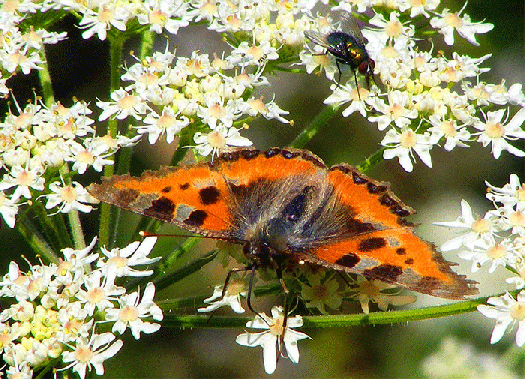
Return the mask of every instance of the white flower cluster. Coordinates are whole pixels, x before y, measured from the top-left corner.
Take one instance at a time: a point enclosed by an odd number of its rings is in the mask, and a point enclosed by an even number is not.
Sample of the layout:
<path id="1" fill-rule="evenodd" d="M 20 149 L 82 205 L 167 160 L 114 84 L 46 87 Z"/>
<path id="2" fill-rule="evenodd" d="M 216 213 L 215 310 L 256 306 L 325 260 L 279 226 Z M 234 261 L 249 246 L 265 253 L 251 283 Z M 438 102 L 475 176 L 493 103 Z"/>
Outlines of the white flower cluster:
<path id="1" fill-rule="evenodd" d="M 490 24 L 472 22 L 468 15 L 463 14 L 463 9 L 456 13 L 444 9 L 438 12 L 439 1 L 416 2 L 404 1 L 388 1 L 388 8 L 383 7 L 373 8 L 374 5 L 384 5 L 384 1 L 360 1 L 356 7 L 352 1 L 348 3 L 340 3 L 337 8 L 356 11 L 369 20 L 370 28 L 361 31 L 367 39 L 366 50 L 375 62 L 375 76 L 380 87 L 364 88 L 355 88 L 353 75 L 349 75 L 347 83 L 332 84 L 333 93 L 325 100 L 326 104 L 342 105 L 348 103 L 342 114 L 346 117 L 355 112 L 359 112 L 371 122 L 377 123 L 378 129 L 387 131 L 381 143 L 385 148 L 384 159 L 398 158 L 401 165 L 406 171 L 412 171 L 416 153 L 427 166 L 432 167 L 430 151 L 434 146 L 442 146 L 447 152 L 457 147 L 467 147 L 470 142 L 476 141 L 485 146 L 491 146 L 493 156 L 497 159 L 503 150 L 520 157 L 525 153 L 507 142 L 525 138 L 525 133 L 522 129 L 525 101 L 521 84 L 515 84 L 507 88 L 504 81 L 497 85 L 486 83 L 479 76 L 490 69 L 479 67 L 490 55 L 474 58 L 454 52 L 451 58 L 427 49 L 421 43 L 424 33 L 443 34 L 446 44 L 453 45 L 455 32 L 476 46 L 476 34 L 486 33 L 494 27 Z M 318 66 L 325 70 L 327 78 L 334 80 L 335 59 L 319 56 L 321 50 L 317 47 L 312 53 L 302 53 L 300 57 L 310 73 Z M 431 29 L 419 30 L 410 20 L 416 16 L 427 19 Z M 340 30 L 351 34 L 352 30 Z"/>
<path id="2" fill-rule="evenodd" d="M 55 44 L 59 41 L 65 39 L 67 33 L 50 32 L 44 29 L 25 26 L 21 28 L 20 24 L 37 12 L 45 12 L 51 8 L 49 2 L 25 0 L 27 1 L 10 1 L 2 2 L 0 9 L 0 95 L 7 96 L 9 93 L 9 89 L 6 85 L 6 80 L 21 71 L 24 75 L 28 75 L 32 69 L 38 70 L 45 63 L 42 57 L 45 44 Z"/>
<path id="3" fill-rule="evenodd" d="M 148 276 L 153 272 L 136 270 L 133 266 L 151 264 L 159 259 L 147 257 L 157 240 L 150 237 L 141 243 L 135 242 L 122 249 L 106 250 L 102 248 L 103 256 L 93 252 L 96 239 L 84 250 L 63 249 L 64 259 L 57 264 L 43 265 L 30 265 L 29 271 L 24 273 L 15 262 L 11 262 L 9 270 L 0 283 L 0 299 L 12 298 L 14 303 L 0 312 L 0 352 L 7 365 L 7 374 L 29 379 L 54 359 L 60 362 L 52 366 L 60 370 L 71 370 L 84 379 L 87 370 L 93 368 L 98 376 L 104 374 L 103 361 L 115 355 L 124 343 L 115 337 L 129 328 L 137 340 L 141 333 L 154 333 L 161 325 L 146 320 L 162 321 L 163 317 L 162 311 L 153 301 L 155 290 L 153 283 L 147 284 L 141 299 L 138 291 L 127 294 L 125 288 L 115 284 L 116 279 L 128 276 Z M 111 324 L 111 332 L 96 333 L 101 323 Z M 90 270 L 91 265 L 96 265 L 98 269 Z"/>
<path id="4" fill-rule="evenodd" d="M 134 1 L 130 0 L 112 0 L 82 1 L 56 0 L 47 2 L 53 4 L 53 9 L 62 9 L 75 12 L 81 16 L 80 28 L 85 30 L 82 35 L 86 40 L 96 34 L 102 40 L 106 39 L 108 32 L 113 28 L 121 32 L 128 31 L 130 26 L 134 27 L 147 25 L 150 31 L 160 33 L 167 31 L 174 34 L 182 27 L 186 27 L 196 14 L 195 10 L 190 8 L 188 1 L 182 0 L 159 1 L 155 0 Z"/>
<path id="5" fill-rule="evenodd" d="M 112 139 L 109 135 L 102 137 L 95 136 L 94 121 L 87 116 L 92 113 L 85 102 L 77 102 L 68 108 L 57 102 L 48 108 L 39 103 L 27 105 L 24 109 L 18 109 L 18 114 L 9 113 L 0 124 L 0 168 L 6 172 L 0 182 L 0 213 L 9 227 L 14 227 L 16 214 L 20 205 L 27 201 L 35 200 L 40 196 L 47 198 L 46 208 L 50 209 L 58 206 L 58 212 L 66 213 L 73 209 L 88 213 L 93 208 L 85 203 L 96 202 L 79 183 L 65 184 L 63 180 L 58 180 L 56 170 L 66 162 L 70 162 L 73 170 L 82 175 L 89 166 L 100 172 L 105 165 L 112 165 L 114 161 L 107 159 L 121 147 L 133 145 L 139 138 L 131 139 L 121 136 Z"/>
<path id="6" fill-rule="evenodd" d="M 299 46 L 304 43 L 304 31 L 308 29 L 312 20 L 311 9 L 316 5 L 316 1 L 306 0 L 291 1 L 287 0 L 235 0 L 227 2 L 221 2 L 210 0 L 192 0 L 192 6 L 199 10 L 195 21 L 205 20 L 209 21 L 209 29 L 222 33 L 226 32 L 234 34 L 238 32 L 250 33 L 259 48 L 264 49 L 264 44 L 268 43 L 280 45 L 294 45 Z"/>
<path id="7" fill-rule="evenodd" d="M 435 224 L 447 227 L 461 228 L 465 231 L 460 235 L 444 243 L 441 247 L 441 251 L 460 249 L 459 257 L 472 261 L 472 272 L 477 272 L 485 263 L 490 263 L 489 273 L 493 273 L 498 266 L 509 269 L 514 275 L 506 281 L 518 290 L 525 288 L 525 184 L 521 183 L 517 175 L 512 174 L 508 183 L 499 188 L 487 183 L 488 189 L 486 197 L 493 202 L 495 209 L 487 212 L 483 217 L 473 215 L 470 205 L 464 199 L 461 204 L 462 215 L 452 222 L 440 222 Z M 478 310 L 486 316 L 498 320 L 492 336 L 491 343 L 499 341 L 507 327 L 512 323 L 517 322 L 521 324 L 516 337 L 516 341 L 519 346 L 525 344 L 525 292 L 521 291 L 516 300 L 509 294 L 499 297 L 492 297 L 487 302 L 493 306 L 479 305 Z"/>
<path id="8" fill-rule="evenodd" d="M 136 129 L 139 134 L 147 134 L 150 143 L 155 143 L 160 135 L 165 135 L 167 142 L 171 143 L 177 134 L 190 125 L 195 129 L 204 131 L 196 132 L 194 136 L 197 152 L 204 156 L 224 150 L 231 146 L 251 146 L 251 141 L 241 136 L 236 125 L 242 126 L 247 118 L 251 118 L 261 115 L 267 119 L 277 119 L 285 123 L 289 122 L 281 116 L 287 113 L 279 108 L 273 101 L 264 103 L 262 99 L 251 96 L 252 88 L 269 83 L 259 70 L 252 74 L 247 73 L 245 63 L 240 58 L 243 53 L 236 51 L 226 58 L 215 57 L 212 61 L 207 54 L 192 53 L 191 58 L 177 57 L 168 51 L 154 53 L 152 57 L 133 65 L 123 74 L 122 79 L 131 83 L 124 88 L 114 91 L 109 102 L 100 101 L 96 103 L 102 110 L 99 120 L 105 120 L 111 117 L 119 119 L 133 117 L 137 124 Z"/>

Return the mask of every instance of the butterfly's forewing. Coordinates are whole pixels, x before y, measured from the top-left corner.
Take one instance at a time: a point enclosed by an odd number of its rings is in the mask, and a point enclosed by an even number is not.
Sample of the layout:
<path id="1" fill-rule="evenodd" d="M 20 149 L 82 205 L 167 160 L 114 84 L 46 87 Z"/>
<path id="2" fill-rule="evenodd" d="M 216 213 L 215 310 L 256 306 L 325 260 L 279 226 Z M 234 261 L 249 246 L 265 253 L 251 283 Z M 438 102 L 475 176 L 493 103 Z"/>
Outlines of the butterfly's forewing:
<path id="1" fill-rule="evenodd" d="M 255 184 L 263 180 L 270 182 L 298 172 L 306 174 L 314 171 L 314 166 L 306 159 L 297 161 L 293 167 L 287 164 L 289 160 L 301 155 L 300 151 L 273 149 L 263 153 L 253 149 L 243 149 L 233 153 L 223 154 L 212 162 L 178 167 L 164 167 L 157 171 L 147 171 L 140 177 L 132 177 L 128 175 L 116 176 L 106 179 L 100 184 L 91 184 L 88 189 L 91 195 L 99 200 L 139 214 L 157 219 L 205 236 L 233 240 L 235 232 L 233 225 L 237 223 L 236 217 L 240 214 L 237 210 L 236 198 L 256 189 Z M 280 155 L 281 159 L 269 159 L 276 155 Z M 238 196 L 233 196 L 232 190 L 237 192 Z"/>

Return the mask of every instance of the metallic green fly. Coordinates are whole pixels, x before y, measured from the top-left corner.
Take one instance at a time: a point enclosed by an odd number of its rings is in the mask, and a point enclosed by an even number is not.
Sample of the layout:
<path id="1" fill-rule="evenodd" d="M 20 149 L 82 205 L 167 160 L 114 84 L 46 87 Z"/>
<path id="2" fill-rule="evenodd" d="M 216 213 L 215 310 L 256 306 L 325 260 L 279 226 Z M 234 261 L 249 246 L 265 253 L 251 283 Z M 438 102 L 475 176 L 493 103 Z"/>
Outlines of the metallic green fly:
<path id="1" fill-rule="evenodd" d="M 356 87 L 358 89 L 357 75 L 356 70 L 365 76 L 367 89 L 370 89 L 370 77 L 375 82 L 374 74 L 375 62 L 369 55 L 365 46 L 366 41 L 355 23 L 355 20 L 349 19 L 350 15 L 346 13 L 345 20 L 352 22 L 352 27 L 348 29 L 352 34 L 341 31 L 333 31 L 325 34 L 310 30 L 304 32 L 305 36 L 314 43 L 327 49 L 327 51 L 335 57 L 339 74 L 338 81 L 338 86 L 342 75 L 340 64 L 345 64 L 349 66 L 354 75 Z"/>

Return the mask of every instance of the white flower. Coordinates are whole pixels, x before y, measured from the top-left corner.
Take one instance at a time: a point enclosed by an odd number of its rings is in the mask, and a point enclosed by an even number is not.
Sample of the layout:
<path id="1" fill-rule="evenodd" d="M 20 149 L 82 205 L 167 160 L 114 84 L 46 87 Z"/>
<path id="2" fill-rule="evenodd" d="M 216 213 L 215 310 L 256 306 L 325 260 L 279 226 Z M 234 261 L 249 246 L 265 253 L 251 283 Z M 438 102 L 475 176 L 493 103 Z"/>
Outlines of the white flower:
<path id="1" fill-rule="evenodd" d="M 500 157 L 502 151 L 505 150 L 514 155 L 520 157 L 525 156 L 525 152 L 509 144 L 507 140 L 525 139 L 525 132 L 522 128 L 525 118 L 525 108 L 521 108 L 507 124 L 508 114 L 507 109 L 507 118 L 503 123 L 502 120 L 505 114 L 505 109 L 501 109 L 493 112 L 487 112 L 485 122 L 479 121 L 473 125 L 475 128 L 482 131 L 479 135 L 478 140 L 485 147 L 491 143 L 493 157 L 497 159 Z"/>
<path id="2" fill-rule="evenodd" d="M 92 206 L 83 203 L 97 203 L 98 201 L 92 197 L 80 183 L 73 181 L 70 186 L 62 182 L 56 181 L 49 185 L 49 189 L 55 193 L 44 196 L 47 198 L 46 209 L 50 209 L 60 205 L 57 212 L 68 213 L 73 210 L 77 210 L 84 213 L 88 213 L 92 210 Z"/>
<path id="3" fill-rule="evenodd" d="M 377 280 L 370 280 L 360 276 L 358 277 L 356 282 L 359 286 L 356 290 L 354 296 L 358 298 L 364 314 L 369 314 L 370 310 L 369 307 L 369 303 L 376 303 L 379 309 L 387 312 L 389 305 L 398 306 L 409 304 L 416 301 L 416 296 L 410 295 L 399 295 L 398 292 L 390 292 L 397 287 L 396 286 Z"/>
<path id="4" fill-rule="evenodd" d="M 436 14 L 436 17 L 432 18 L 430 21 L 431 26 L 439 29 L 444 36 L 445 42 L 449 45 L 453 45 L 454 41 L 453 31 L 455 30 L 464 38 L 474 45 L 479 46 L 479 43 L 476 41 L 475 34 L 487 33 L 495 27 L 491 24 L 478 22 L 479 23 L 473 23 L 467 14 L 460 16 L 467 4 L 465 1 L 465 4 L 461 10 L 457 13 L 453 13 L 446 9 L 443 10 L 442 14 Z"/>
<path id="5" fill-rule="evenodd" d="M 273 317 L 269 317 L 264 314 L 256 316 L 254 320 L 247 323 L 246 328 L 268 329 L 266 331 L 255 333 L 245 333 L 238 336 L 236 342 L 244 346 L 252 347 L 261 346 L 263 350 L 264 365 L 266 373 L 271 374 L 275 371 L 278 357 L 284 347 L 287 355 L 293 363 L 298 363 L 299 359 L 299 353 L 296 341 L 311 337 L 303 333 L 290 329 L 302 326 L 303 322 L 301 316 L 288 317 L 287 320 L 286 328 L 283 328 L 284 316 L 282 307 L 273 307 L 271 311 Z M 280 344 L 283 343 L 285 347 Z"/>
<path id="6" fill-rule="evenodd" d="M 457 254 L 459 257 L 466 260 L 471 260 L 472 262 L 471 272 L 476 272 L 487 262 L 491 262 L 491 266 L 489 269 L 489 273 L 493 273 L 498 266 L 505 268 L 508 265 L 514 265 L 516 260 L 515 256 L 512 252 L 509 246 L 505 243 L 489 243 L 479 239 L 477 246 L 468 251 L 463 251 Z"/>
<path id="7" fill-rule="evenodd" d="M 496 187 L 487 182 L 486 183 L 490 190 L 486 196 L 490 201 L 502 203 L 505 208 L 512 208 L 516 206 L 518 210 L 525 210 L 525 184 L 520 183 L 519 177 L 515 174 L 511 174 L 509 179 L 509 183 L 505 185 L 501 188 Z"/>
<path id="8" fill-rule="evenodd" d="M 447 151 L 451 151 L 456 147 L 469 147 L 465 142 L 470 140 L 471 135 L 470 134 L 464 125 L 460 126 L 457 125 L 457 121 L 453 119 L 444 119 L 440 115 L 434 114 L 429 119 L 432 126 L 429 130 L 432 134 L 432 141 L 435 145 L 444 137 L 446 141 L 443 148 Z"/>
<path id="9" fill-rule="evenodd" d="M 331 85 L 332 94 L 324 100 L 324 104 L 330 105 L 331 104 L 341 105 L 351 101 L 349 106 L 342 111 L 342 117 L 349 117 L 353 112 L 358 112 L 365 118 L 368 110 L 366 107 L 372 105 L 375 109 L 375 104 L 377 103 L 379 98 L 375 96 L 371 96 L 371 91 L 360 86 L 356 88 L 348 84 L 342 85 Z"/>
<path id="10" fill-rule="evenodd" d="M 330 55 L 326 53 L 324 48 L 320 46 L 315 45 L 313 52 L 308 52 L 304 50 L 300 53 L 299 57 L 301 61 L 305 66 L 307 74 L 310 74 L 318 67 L 325 72 L 326 77 L 331 80 L 334 80 L 336 72 L 338 72 L 337 67 Z"/>
<path id="11" fill-rule="evenodd" d="M 73 351 L 64 351 L 62 360 L 66 363 L 71 362 L 65 369 L 72 368 L 73 371 L 77 372 L 81 379 L 84 379 L 86 375 L 86 369 L 93 367 L 97 375 L 103 375 L 104 373 L 103 361 L 114 356 L 119 351 L 123 344 L 121 340 L 114 341 L 116 337 L 110 333 L 104 333 L 99 335 L 95 334 L 91 337 L 89 341 L 84 338 L 78 338 L 74 346 L 72 346 Z"/>
<path id="12" fill-rule="evenodd" d="M 8 226 L 13 229 L 16 221 L 15 217 L 18 212 L 18 206 L 16 202 L 5 196 L 4 192 L 0 192 L 0 213 Z"/>
<path id="13" fill-rule="evenodd" d="M 147 104 L 138 96 L 128 93 L 123 89 L 119 89 L 112 92 L 110 97 L 113 101 L 108 102 L 98 101 L 97 106 L 103 110 L 99 117 L 99 121 L 105 120 L 111 116 L 116 115 L 117 120 L 122 120 L 130 116 L 131 116 L 137 120 L 141 119 L 143 114 L 145 114 L 148 109 Z"/>
<path id="14" fill-rule="evenodd" d="M 493 213 L 487 212 L 483 218 L 478 217 L 474 218 L 471 208 L 467 201 L 463 200 L 461 202 L 462 215 L 452 222 L 436 222 L 433 224 L 448 227 L 461 228 L 466 229 L 463 235 L 454 238 L 444 243 L 441 247 L 441 251 L 449 251 L 460 248 L 462 246 L 472 249 L 477 246 L 483 246 L 484 243 L 492 244 L 494 239 L 493 236 L 495 232 L 493 221 Z"/>
<path id="15" fill-rule="evenodd" d="M 169 107 L 165 107 L 160 116 L 154 112 L 149 113 L 144 119 L 145 125 L 136 127 L 138 133 L 143 134 L 148 133 L 148 139 L 150 144 L 154 144 L 161 134 L 166 134 L 166 143 L 173 143 L 176 134 L 189 124 L 189 119 L 184 116 L 180 116 L 174 112 L 173 108 Z"/>
<path id="16" fill-rule="evenodd" d="M 487 300 L 487 303 L 493 306 L 482 305 L 478 305 L 477 310 L 485 316 L 497 320 L 491 338 L 490 343 L 493 344 L 499 341 L 510 324 L 518 324 L 518 329 L 516 333 L 516 344 L 520 347 L 525 344 L 525 291 L 521 291 L 517 296 L 517 301 L 508 293 L 499 297 L 492 297 Z"/>
<path id="17" fill-rule="evenodd" d="M 308 283 L 301 283 L 301 298 L 305 301 L 308 308 L 316 308 L 323 314 L 327 314 L 326 307 L 327 306 L 331 309 L 337 309 L 341 306 L 342 300 L 342 294 L 339 290 L 339 284 L 333 275 L 325 279 L 325 273 L 320 273 L 322 274 L 307 275 Z"/>
<path id="18" fill-rule="evenodd" d="M 156 262 L 161 259 L 161 257 L 149 258 L 148 255 L 152 250 L 157 240 L 157 237 L 147 237 L 142 242 L 136 241 L 123 248 L 115 248 L 109 251 L 102 246 L 101 251 L 107 258 L 107 261 L 98 260 L 97 267 L 99 267 L 105 275 L 109 275 L 110 272 L 117 277 L 130 276 L 148 276 L 152 274 L 153 270 L 137 270 L 133 268 L 133 266 L 150 264 Z"/>
<path id="19" fill-rule="evenodd" d="M 65 160 L 73 162 L 72 170 L 76 170 L 80 174 L 84 174 L 88 167 L 92 166 L 97 172 L 101 172 L 105 165 L 113 165 L 114 162 L 107 158 L 113 154 L 109 153 L 106 153 L 107 148 L 105 146 L 102 150 L 101 138 L 87 138 L 83 140 L 84 146 L 74 141 L 69 141 L 71 146 L 70 156 Z"/>
<path id="20" fill-rule="evenodd" d="M 92 315 L 96 309 L 103 311 L 114 307 L 113 302 L 117 300 L 119 296 L 125 293 L 125 288 L 116 286 L 114 283 L 115 278 L 114 273 L 109 273 L 110 275 L 103 278 L 101 271 L 97 270 L 91 273 L 90 275 L 85 277 L 83 285 L 84 289 L 81 288 L 75 296 L 79 300 L 83 303 L 85 303 L 84 308 Z"/>
<path id="21" fill-rule="evenodd" d="M 385 159 L 393 159 L 394 157 L 398 157 L 400 165 L 408 172 L 413 171 L 413 165 L 412 160 L 415 160 L 413 152 L 414 150 L 419 157 L 428 167 L 432 167 L 432 162 L 430 152 L 432 145 L 431 137 L 428 133 L 418 134 L 411 129 L 405 128 L 400 132 L 392 128 L 387 133 L 381 142 L 382 145 L 387 147 L 383 155 Z"/>
<path id="22" fill-rule="evenodd" d="M 96 10 L 86 8 L 83 13 L 83 17 L 79 26 L 82 29 L 86 29 L 82 34 L 83 39 L 89 39 L 96 33 L 101 40 L 106 40 L 107 32 L 112 26 L 121 31 L 126 31 L 126 22 L 131 15 L 128 9 L 123 4 L 110 1 L 101 1 Z"/>
<path id="23" fill-rule="evenodd" d="M 233 127 L 231 128 L 220 127 L 206 134 L 199 132 L 195 133 L 194 140 L 197 145 L 195 148 L 198 153 L 203 156 L 207 156 L 211 153 L 215 155 L 223 151 L 227 150 L 229 146 L 242 147 L 252 146 L 252 142 L 247 138 L 240 136 L 239 130 Z"/>
<path id="24" fill-rule="evenodd" d="M 214 291 L 212 296 L 204 300 L 205 303 L 210 303 L 207 307 L 198 309 L 198 312 L 211 312 L 223 306 L 229 306 L 235 313 L 244 313 L 245 311 L 241 304 L 241 296 L 245 297 L 247 296 L 246 285 L 242 280 L 231 279 L 228 283 L 223 297 L 222 285 L 215 286 Z"/>
<path id="25" fill-rule="evenodd" d="M 411 124 L 411 120 L 417 117 L 418 113 L 416 109 L 411 106 L 411 100 L 407 92 L 404 92 L 396 90 L 388 93 L 388 104 L 383 101 L 377 101 L 376 106 L 376 110 L 384 115 L 378 116 L 371 116 L 368 118 L 370 122 L 378 122 L 378 129 L 381 131 L 387 128 L 392 122 L 399 128 L 405 127 Z"/>
<path id="26" fill-rule="evenodd" d="M 113 333 L 117 332 L 121 334 L 129 327 L 134 338 L 139 340 L 141 332 L 149 334 L 155 332 L 160 329 L 160 324 L 151 323 L 142 320 L 142 318 L 152 317 L 155 321 L 161 321 L 163 317 L 162 311 L 153 301 L 155 290 L 154 284 L 150 282 L 147 285 L 141 300 L 139 300 L 139 292 L 134 292 L 119 298 L 120 309 L 110 309 L 106 310 L 106 321 L 116 321 L 111 329 Z"/>
<path id="27" fill-rule="evenodd" d="M 22 196 L 27 199 L 31 198 L 30 188 L 37 191 L 43 191 L 45 182 L 40 167 L 34 168 L 24 168 L 20 166 L 13 166 L 9 175 L 5 174 L 0 183 L 0 190 L 5 190 L 14 187 L 16 187 L 14 192 L 11 197 L 11 201 L 15 202 Z"/>

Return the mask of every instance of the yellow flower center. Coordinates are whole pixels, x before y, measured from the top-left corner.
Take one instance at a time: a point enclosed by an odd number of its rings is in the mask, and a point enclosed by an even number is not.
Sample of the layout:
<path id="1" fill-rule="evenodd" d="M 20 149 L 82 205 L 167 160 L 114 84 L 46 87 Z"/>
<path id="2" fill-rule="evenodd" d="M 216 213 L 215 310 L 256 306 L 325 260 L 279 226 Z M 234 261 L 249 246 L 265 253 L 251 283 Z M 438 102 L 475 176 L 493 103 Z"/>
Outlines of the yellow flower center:
<path id="1" fill-rule="evenodd" d="M 393 22 L 388 22 L 385 28 L 385 31 L 388 36 L 391 37 L 395 38 L 402 34 L 403 30 L 403 28 L 402 24 L 398 21 L 391 21 Z"/>
<path id="2" fill-rule="evenodd" d="M 226 145 L 226 140 L 219 132 L 216 131 L 210 132 L 207 137 L 207 141 L 210 146 L 214 148 L 221 149 L 225 147 Z"/>
<path id="3" fill-rule="evenodd" d="M 84 150 L 77 155 L 77 159 L 81 162 L 88 164 L 92 164 L 94 161 L 94 155 L 89 152 L 86 150 Z"/>
<path id="4" fill-rule="evenodd" d="M 281 315 L 279 317 L 273 320 L 274 322 L 275 323 L 271 324 L 269 329 L 271 334 L 276 337 L 283 335 L 284 329 L 283 327 L 284 317 L 285 316 Z"/>
<path id="5" fill-rule="evenodd" d="M 136 97 L 135 96 L 127 95 L 125 96 L 117 102 L 119 108 L 124 109 L 129 109 L 133 107 L 138 101 Z"/>
<path id="6" fill-rule="evenodd" d="M 501 138 L 505 135 L 505 131 L 501 123 L 494 123 L 488 122 L 485 127 L 485 132 L 489 138 L 495 139 L 500 138 Z"/>
<path id="7" fill-rule="evenodd" d="M 407 129 L 407 130 L 403 132 L 400 139 L 400 143 L 402 147 L 407 149 L 411 148 L 415 146 L 417 142 L 417 136 L 415 132 L 410 129 Z"/>
<path id="8" fill-rule="evenodd" d="M 71 203 L 77 199 L 77 193 L 73 186 L 68 185 L 60 190 L 60 195 L 63 201 L 68 202 L 66 203 Z"/>
<path id="9" fill-rule="evenodd" d="M 100 302 L 105 298 L 105 291 L 101 288 L 95 288 L 87 292 L 87 299 L 90 303 L 94 304 L 98 304 Z"/>
<path id="10" fill-rule="evenodd" d="M 442 131 L 447 138 L 454 137 L 457 133 L 456 129 L 455 128 L 455 122 L 451 121 L 443 121 L 440 126 Z"/>
<path id="11" fill-rule="evenodd" d="M 90 346 L 81 345 L 80 344 L 75 351 L 75 356 L 77 361 L 85 363 L 89 363 L 92 359 L 94 355 L 93 351 L 88 347 Z"/>
<path id="12" fill-rule="evenodd" d="M 453 27 L 457 29 L 461 28 L 463 24 L 463 22 L 459 16 L 455 13 L 449 13 L 445 15 L 444 20 L 446 24 Z"/>
<path id="13" fill-rule="evenodd" d="M 487 249 L 486 253 L 488 257 L 494 260 L 499 258 L 503 258 L 506 254 L 506 250 L 502 245 L 498 244 L 497 244 Z"/>
<path id="14" fill-rule="evenodd" d="M 513 319 L 520 321 L 524 319 L 525 319 L 525 304 L 518 302 L 517 302 L 510 307 L 510 314 Z"/>
<path id="15" fill-rule="evenodd" d="M 137 319 L 138 319 L 138 310 L 136 307 L 126 306 L 119 311 L 119 319 L 124 322 L 128 323 Z"/>
<path id="16" fill-rule="evenodd" d="M 525 226 L 525 215 L 520 211 L 514 211 L 516 212 L 512 212 L 509 216 L 509 220 L 513 226 Z"/>
<path id="17" fill-rule="evenodd" d="M 116 255 L 118 256 L 113 257 L 108 260 L 108 264 L 112 264 L 119 268 L 125 267 L 127 265 L 128 259 L 120 256 L 121 255 Z"/>

